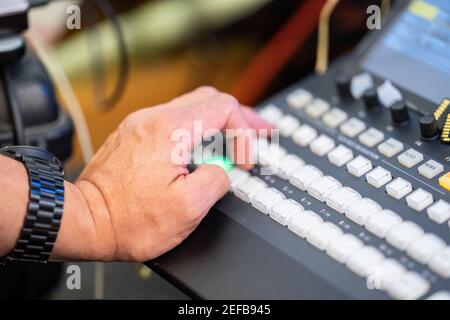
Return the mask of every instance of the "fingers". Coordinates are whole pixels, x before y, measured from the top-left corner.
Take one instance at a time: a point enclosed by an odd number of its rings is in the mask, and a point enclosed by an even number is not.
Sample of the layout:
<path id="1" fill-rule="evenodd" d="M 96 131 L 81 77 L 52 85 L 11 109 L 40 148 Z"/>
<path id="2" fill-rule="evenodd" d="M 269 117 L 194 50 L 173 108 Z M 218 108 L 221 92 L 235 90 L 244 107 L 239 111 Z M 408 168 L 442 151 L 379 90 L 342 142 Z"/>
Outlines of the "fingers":
<path id="1" fill-rule="evenodd" d="M 169 104 L 174 107 L 187 107 L 198 104 L 210 98 L 219 94 L 218 90 L 212 87 L 208 86 L 202 86 L 190 92 L 176 98 L 172 100 Z"/>
<path id="2" fill-rule="evenodd" d="M 250 127 L 257 129 L 266 129 L 269 133 L 271 129 L 273 129 L 272 125 L 271 125 L 260 117 L 252 108 L 246 106 L 242 106 L 241 111 L 243 115 Z"/>

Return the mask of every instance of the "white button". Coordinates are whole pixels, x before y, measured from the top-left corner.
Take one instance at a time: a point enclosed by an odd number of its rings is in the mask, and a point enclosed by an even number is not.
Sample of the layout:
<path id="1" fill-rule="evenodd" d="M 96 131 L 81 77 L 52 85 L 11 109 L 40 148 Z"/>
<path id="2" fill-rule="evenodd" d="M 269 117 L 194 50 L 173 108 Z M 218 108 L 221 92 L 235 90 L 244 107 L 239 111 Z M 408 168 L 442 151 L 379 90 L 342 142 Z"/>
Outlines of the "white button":
<path id="1" fill-rule="evenodd" d="M 433 198 L 432 194 L 420 188 L 415 191 L 406 197 L 406 201 L 408 206 L 417 211 L 421 211 L 432 204 L 433 202 Z"/>
<path id="2" fill-rule="evenodd" d="M 299 236 L 305 238 L 308 232 L 314 227 L 322 223 L 323 221 L 317 214 L 311 211 L 303 211 L 302 213 L 292 216 L 288 224 L 288 228 L 293 232 Z"/>
<path id="3" fill-rule="evenodd" d="M 346 121 L 348 117 L 347 113 L 338 108 L 332 108 L 331 110 L 322 116 L 322 120 L 327 127 L 332 128 L 336 128 L 345 121 Z"/>
<path id="4" fill-rule="evenodd" d="M 286 115 L 281 119 L 279 121 L 277 127 L 278 127 L 280 131 L 280 135 L 284 137 L 289 137 L 300 125 L 300 121 L 296 118 L 290 115 Z"/>
<path id="5" fill-rule="evenodd" d="M 249 178 L 250 174 L 249 172 L 242 170 L 238 168 L 234 168 L 227 173 L 229 178 L 230 183 L 230 187 L 232 191 L 234 191 L 236 187 L 247 179 Z"/>
<path id="6" fill-rule="evenodd" d="M 385 156 L 390 158 L 397 154 L 401 152 L 404 148 L 402 143 L 392 138 L 389 138 L 389 139 L 382 143 L 378 146 L 378 151 Z"/>
<path id="7" fill-rule="evenodd" d="M 377 203 L 370 199 L 365 198 L 352 202 L 345 211 L 345 215 L 350 219 L 356 223 L 363 226 L 372 215 L 381 213 L 381 207 Z"/>
<path id="8" fill-rule="evenodd" d="M 347 267 L 352 271 L 358 275 L 362 277 L 366 277 L 371 271 L 376 266 L 382 263 L 384 259 L 384 255 L 380 251 L 373 247 L 369 246 L 365 246 L 351 254 L 348 258 L 346 262 Z"/>
<path id="9" fill-rule="evenodd" d="M 356 251 L 363 247 L 363 242 L 359 239 L 353 235 L 349 234 L 343 234 L 330 242 L 326 249 L 326 253 L 331 257 L 340 263 L 344 263 L 351 254 Z"/>
<path id="10" fill-rule="evenodd" d="M 289 94 L 287 97 L 287 102 L 292 108 L 297 109 L 301 109 L 313 100 L 313 95 L 309 92 L 303 89 L 297 89 Z"/>
<path id="11" fill-rule="evenodd" d="M 338 167 L 341 167 L 348 162 L 353 159 L 353 154 L 352 150 L 342 145 L 339 145 L 338 147 L 333 150 L 327 155 L 330 162 L 334 165 Z"/>
<path id="12" fill-rule="evenodd" d="M 326 112 L 330 109 L 330 105 L 328 102 L 321 99 L 314 99 L 313 102 L 306 106 L 305 111 L 307 115 L 314 119 L 318 119 L 319 118 Z"/>
<path id="13" fill-rule="evenodd" d="M 391 107 L 395 102 L 402 101 L 403 99 L 402 95 L 398 89 L 394 86 L 392 84 L 390 81 L 385 81 L 377 90 L 380 101 L 385 107 Z"/>
<path id="14" fill-rule="evenodd" d="M 435 272 L 444 278 L 450 278 L 450 247 L 447 247 L 446 249 L 434 255 L 431 259 L 428 264 L 431 270 Z"/>
<path id="15" fill-rule="evenodd" d="M 298 171 L 294 172 L 289 180 L 290 183 L 296 187 L 303 191 L 306 191 L 311 184 L 315 181 L 319 179 L 323 176 L 323 174 L 320 170 L 315 167 L 310 165 L 306 165 L 306 166 L 300 168 Z"/>
<path id="16" fill-rule="evenodd" d="M 371 232 L 380 238 L 384 238 L 389 231 L 395 226 L 401 223 L 402 221 L 401 217 L 395 213 L 390 210 L 383 210 L 378 214 L 372 215 L 367 221 L 365 227 Z"/>
<path id="17" fill-rule="evenodd" d="M 262 118 L 269 123 L 276 126 L 278 122 L 283 116 L 283 112 L 276 106 L 271 104 L 265 107 L 261 110 L 259 112 L 260 117 Z"/>
<path id="18" fill-rule="evenodd" d="M 371 75 L 366 73 L 362 73 L 353 77 L 351 81 L 351 93 L 355 100 L 359 100 L 367 90 L 371 89 L 374 85 L 372 76 Z"/>
<path id="19" fill-rule="evenodd" d="M 256 161 L 260 164 L 264 166 L 273 166 L 277 165 L 286 154 L 287 153 L 285 149 L 277 144 L 271 143 L 264 139 L 258 139 L 258 141 L 255 145 L 256 151 Z"/>
<path id="20" fill-rule="evenodd" d="M 273 188 L 269 188 L 271 189 L 264 189 L 259 192 L 253 197 L 252 202 L 252 206 L 259 210 L 260 211 L 268 215 L 270 211 L 274 205 L 284 200 L 285 196 L 279 191 Z"/>
<path id="21" fill-rule="evenodd" d="M 343 214 L 348 207 L 352 202 L 362 199 L 361 198 L 360 194 L 356 191 L 348 187 L 343 187 L 345 188 L 340 188 L 332 192 L 326 199 L 326 204 L 333 209 Z"/>
<path id="22" fill-rule="evenodd" d="M 444 169 L 443 165 L 433 160 L 429 160 L 418 168 L 418 172 L 423 176 L 429 179 L 431 179 L 437 176 L 444 171 Z"/>
<path id="23" fill-rule="evenodd" d="M 378 144 L 384 140 L 384 135 L 381 131 L 374 128 L 371 128 L 361 134 L 358 139 L 364 145 L 370 148 L 373 147 Z"/>
<path id="24" fill-rule="evenodd" d="M 287 200 L 284 200 L 277 203 L 273 206 L 269 214 L 274 220 L 283 225 L 287 225 L 292 217 L 303 212 L 304 208 L 299 204 L 295 201 L 291 199 Z"/>
<path id="25" fill-rule="evenodd" d="M 445 301 L 450 300 L 450 292 L 449 292 L 442 291 L 438 292 L 429 297 L 427 300 L 440 300 Z"/>
<path id="26" fill-rule="evenodd" d="M 407 249 L 407 254 L 413 258 L 420 263 L 425 264 L 431 259 L 433 255 L 445 249 L 446 243 L 442 239 L 437 236 L 433 234 L 425 234 L 425 235 L 417 239 L 410 243 Z"/>
<path id="27" fill-rule="evenodd" d="M 308 232 L 307 237 L 307 241 L 320 250 L 324 250 L 333 239 L 343 234 L 342 230 L 331 222 L 325 222 L 314 227 Z"/>
<path id="28" fill-rule="evenodd" d="M 355 137 L 363 131 L 365 130 L 366 126 L 363 121 L 360 120 L 356 118 L 351 118 L 340 126 L 340 131 L 345 135 L 351 138 Z"/>
<path id="29" fill-rule="evenodd" d="M 303 147 L 305 147 L 313 141 L 317 136 L 317 132 L 315 129 L 308 125 L 305 124 L 293 132 L 292 136 L 292 140 L 297 144 Z"/>
<path id="30" fill-rule="evenodd" d="M 332 139 L 326 135 L 322 134 L 321 136 L 312 142 L 311 141 L 310 147 L 311 151 L 315 154 L 319 156 L 323 156 L 327 154 L 329 152 L 335 147 L 335 143 L 333 139 Z"/>
<path id="31" fill-rule="evenodd" d="M 368 275 L 369 279 L 372 277 L 372 281 L 374 281 L 375 288 L 382 290 L 387 290 L 392 283 L 400 277 L 406 273 L 406 268 L 394 259 L 390 258 L 385 260 L 380 264 L 374 267 L 372 271 L 373 273 Z"/>
<path id="32" fill-rule="evenodd" d="M 379 166 L 367 174 L 366 175 L 367 182 L 373 186 L 377 188 L 379 188 L 387 183 L 392 180 L 392 178 L 391 173 L 387 170 L 380 166 Z"/>
<path id="33" fill-rule="evenodd" d="M 411 183 L 410 183 L 402 178 L 399 177 L 393 181 L 386 185 L 386 191 L 389 195 L 398 200 L 402 198 L 413 191 L 412 187 Z"/>
<path id="34" fill-rule="evenodd" d="M 393 227 L 386 235 L 386 241 L 395 247 L 400 250 L 405 250 L 410 243 L 415 240 L 424 235 L 424 231 L 421 227 L 414 223 L 409 221 L 405 221 Z"/>
<path id="35" fill-rule="evenodd" d="M 272 167 L 272 172 L 277 175 L 281 178 L 286 180 L 290 178 L 290 177 L 295 171 L 299 169 L 304 165 L 304 161 L 302 159 L 295 155 L 290 154 L 283 157 L 278 164 Z"/>
<path id="36" fill-rule="evenodd" d="M 368 172 L 373 169 L 372 163 L 371 161 L 362 156 L 359 156 L 347 163 L 347 169 L 349 173 L 357 177 L 361 177 L 362 176 Z"/>
<path id="37" fill-rule="evenodd" d="M 342 187 L 342 185 L 339 181 L 334 178 L 330 176 L 324 176 L 315 181 L 309 186 L 307 190 L 308 194 L 309 194 L 320 201 L 325 201 L 325 198 L 329 195 L 334 191 Z"/>
<path id="38" fill-rule="evenodd" d="M 235 191 L 235 195 L 242 200 L 246 202 L 250 203 L 255 195 L 259 192 L 267 187 L 266 183 L 260 179 L 256 177 L 251 177 L 237 187 Z"/>
<path id="39" fill-rule="evenodd" d="M 391 284 L 388 289 L 388 292 L 391 297 L 398 300 L 414 300 L 418 299 L 427 293 L 430 288 L 429 282 L 422 277 L 416 273 L 412 272 L 407 272 Z"/>
<path id="40" fill-rule="evenodd" d="M 445 222 L 449 219 L 450 219 L 450 204 L 444 200 L 440 200 L 434 204 L 427 209 L 427 213 L 429 218 L 435 222 L 439 224 L 441 224 Z"/>
<path id="41" fill-rule="evenodd" d="M 413 149 L 409 149 L 397 157 L 399 163 L 406 167 L 407 168 L 411 168 L 418 164 L 419 163 L 424 160 L 423 154 Z"/>

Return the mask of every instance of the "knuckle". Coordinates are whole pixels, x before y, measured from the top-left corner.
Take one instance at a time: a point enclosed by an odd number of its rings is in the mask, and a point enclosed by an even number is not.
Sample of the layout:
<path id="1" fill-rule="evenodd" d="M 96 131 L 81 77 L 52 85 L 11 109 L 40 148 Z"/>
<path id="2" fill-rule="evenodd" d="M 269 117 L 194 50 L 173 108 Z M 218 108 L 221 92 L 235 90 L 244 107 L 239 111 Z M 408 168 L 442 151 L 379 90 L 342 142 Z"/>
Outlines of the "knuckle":
<path id="1" fill-rule="evenodd" d="M 211 86 L 202 86 L 195 90 L 199 93 L 207 95 L 217 94 L 219 91 L 215 88 Z"/>
<path id="2" fill-rule="evenodd" d="M 222 103 L 232 109 L 237 109 L 239 106 L 239 101 L 233 96 L 225 93 L 221 93 L 220 95 L 221 103 Z"/>

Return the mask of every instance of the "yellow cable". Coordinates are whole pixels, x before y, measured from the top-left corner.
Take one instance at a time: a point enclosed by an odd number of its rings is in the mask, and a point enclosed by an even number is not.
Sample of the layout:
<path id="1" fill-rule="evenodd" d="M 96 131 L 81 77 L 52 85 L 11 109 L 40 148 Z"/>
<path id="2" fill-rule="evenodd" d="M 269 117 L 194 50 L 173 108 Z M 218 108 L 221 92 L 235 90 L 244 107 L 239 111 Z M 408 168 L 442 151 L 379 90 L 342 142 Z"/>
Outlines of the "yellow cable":
<path id="1" fill-rule="evenodd" d="M 383 19 L 389 11 L 391 6 L 391 0 L 382 0 L 381 5 L 381 12 Z"/>
<path id="2" fill-rule="evenodd" d="M 340 0 L 327 0 L 327 1 L 321 11 L 320 15 L 318 35 L 318 39 L 316 60 L 316 64 L 315 69 L 317 74 L 323 74 L 327 71 L 328 67 L 329 53 L 329 28 L 330 20 L 331 16 Z"/>

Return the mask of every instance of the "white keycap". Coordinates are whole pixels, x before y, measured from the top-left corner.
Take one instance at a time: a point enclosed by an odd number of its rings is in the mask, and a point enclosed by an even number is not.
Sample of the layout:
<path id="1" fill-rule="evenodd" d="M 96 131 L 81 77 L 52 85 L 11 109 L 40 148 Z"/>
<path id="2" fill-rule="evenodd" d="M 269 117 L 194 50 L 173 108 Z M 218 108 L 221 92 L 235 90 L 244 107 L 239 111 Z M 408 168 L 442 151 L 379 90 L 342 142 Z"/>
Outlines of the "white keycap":
<path id="1" fill-rule="evenodd" d="M 292 140 L 297 144 L 302 147 L 305 147 L 311 143 L 317 136 L 318 135 L 316 130 L 310 126 L 305 124 L 302 125 L 302 126 L 293 132 L 292 136 Z"/>
<path id="2" fill-rule="evenodd" d="M 441 224 L 445 222 L 450 219 L 450 204 L 447 202 L 443 200 L 439 200 L 434 204 L 427 209 L 427 213 L 429 218 L 435 222 L 439 224 Z"/>
<path id="3" fill-rule="evenodd" d="M 402 95 L 398 89 L 389 81 L 385 81 L 377 90 L 379 99 L 382 104 L 386 107 L 391 107 L 395 102 L 402 101 L 403 99 Z"/>
<path id="4" fill-rule="evenodd" d="M 402 151 L 404 147 L 402 143 L 392 138 L 389 138 L 389 139 L 377 146 L 379 152 L 383 155 L 390 158 L 394 156 Z"/>
<path id="5" fill-rule="evenodd" d="M 278 122 L 283 116 L 283 112 L 276 106 L 271 104 L 265 107 L 261 110 L 259 112 L 260 117 L 269 123 L 275 126 L 276 126 Z"/>
<path id="6" fill-rule="evenodd" d="M 333 139 L 326 135 L 323 134 L 320 136 L 315 140 L 310 143 L 310 149 L 315 155 L 319 156 L 323 156 L 327 154 L 329 152 L 335 147 L 335 143 Z"/>
<path id="7" fill-rule="evenodd" d="M 357 177 L 361 177 L 362 176 L 368 172 L 373 169 L 372 163 L 371 161 L 362 156 L 359 156 L 347 163 L 347 169 L 349 173 Z"/>
<path id="8" fill-rule="evenodd" d="M 361 195 L 356 191 L 348 187 L 343 187 L 345 188 L 340 188 L 332 192 L 326 199 L 326 204 L 333 209 L 340 213 L 344 213 L 350 204 L 356 201 L 361 199 Z"/>
<path id="9" fill-rule="evenodd" d="M 283 225 L 287 225 L 292 217 L 303 212 L 304 208 L 299 204 L 295 201 L 291 199 L 287 200 L 286 199 L 279 202 L 274 205 L 270 211 L 269 215 L 277 222 Z"/>
<path id="10" fill-rule="evenodd" d="M 377 188 L 381 187 L 393 179 L 392 178 L 390 171 L 387 170 L 380 166 L 378 166 L 378 167 L 374 169 L 366 175 L 366 179 L 369 184 Z"/>
<path id="11" fill-rule="evenodd" d="M 411 183 L 399 177 L 393 181 L 386 185 L 386 192 L 392 197 L 398 200 L 402 198 L 408 194 L 412 192 L 413 189 Z"/>
<path id="12" fill-rule="evenodd" d="M 427 300 L 440 300 L 445 301 L 450 300 L 450 292 L 440 291 L 430 296 Z"/>
<path id="13" fill-rule="evenodd" d="M 331 222 L 325 222 L 312 228 L 308 233 L 306 238 L 308 242 L 320 250 L 324 250 L 332 240 L 339 236 L 343 234 L 342 230 Z"/>
<path id="14" fill-rule="evenodd" d="M 432 194 L 420 188 L 419 188 L 409 195 L 406 198 L 407 205 L 413 209 L 420 212 L 433 203 L 433 198 Z"/>
<path id="15" fill-rule="evenodd" d="M 323 174 L 320 170 L 315 167 L 310 165 L 306 165 L 293 173 L 289 180 L 290 183 L 296 187 L 303 191 L 306 191 L 309 186 L 315 181 L 319 179 L 323 176 Z"/>
<path id="16" fill-rule="evenodd" d="M 353 235 L 349 234 L 344 234 L 332 240 L 329 244 L 326 249 L 326 253 L 331 257 L 340 263 L 344 263 L 351 254 L 356 251 L 362 248 L 364 245 L 362 241 Z"/>
<path id="17" fill-rule="evenodd" d="M 407 250 L 407 254 L 413 258 L 420 263 L 425 264 L 432 258 L 434 254 L 436 254 L 440 251 L 445 250 L 446 244 L 442 239 L 437 236 L 433 234 L 425 234 L 425 235 L 415 240 L 408 245 Z"/>
<path id="18" fill-rule="evenodd" d="M 322 116 L 322 120 L 325 125 L 330 128 L 335 129 L 345 121 L 346 121 L 348 117 L 347 113 L 338 108 L 333 108 L 328 112 L 326 113 Z"/>
<path id="19" fill-rule="evenodd" d="M 310 104 L 305 107 L 305 113 L 309 116 L 314 119 L 318 119 L 319 118 L 326 112 L 330 109 L 330 105 L 327 101 L 320 99 L 314 99 Z"/>
<path id="20" fill-rule="evenodd" d="M 393 227 L 386 235 L 386 241 L 395 247 L 400 250 L 405 250 L 408 246 L 410 244 L 415 240 L 419 238 L 425 234 L 422 228 L 416 224 L 410 221 L 405 221 Z"/>
<path id="21" fill-rule="evenodd" d="M 256 161 L 260 164 L 264 166 L 272 166 L 277 165 L 286 154 L 287 153 L 285 149 L 279 145 L 272 143 L 268 142 L 264 139 L 258 139 L 257 145 L 255 143 L 256 151 Z"/>
<path id="22" fill-rule="evenodd" d="M 315 181 L 309 186 L 307 190 L 308 194 L 309 194 L 320 201 L 325 201 L 325 198 L 329 195 L 334 191 L 342 187 L 342 185 L 339 181 L 334 178 L 330 176 L 324 176 Z"/>
<path id="23" fill-rule="evenodd" d="M 280 135 L 284 137 L 289 137 L 300 125 L 300 121 L 296 118 L 293 116 L 289 115 L 285 115 L 283 118 L 278 121 L 278 126 L 277 126 L 280 131 Z"/>
<path id="24" fill-rule="evenodd" d="M 366 221 L 365 227 L 371 232 L 377 236 L 381 238 L 385 238 L 386 234 L 394 227 L 402 222 L 402 218 L 391 210 L 383 210 L 378 214 L 373 215 Z"/>
<path id="25" fill-rule="evenodd" d="M 233 192 L 234 191 L 236 187 L 250 177 L 250 173 L 241 169 L 237 168 L 234 168 L 227 173 L 229 178 L 230 184 L 230 188 Z"/>
<path id="26" fill-rule="evenodd" d="M 346 262 L 346 266 L 352 271 L 358 275 L 362 277 L 366 277 L 376 266 L 382 263 L 384 259 L 384 255 L 380 251 L 375 248 L 371 246 L 366 246 L 354 252 L 347 258 Z"/>
<path id="27" fill-rule="evenodd" d="M 302 159 L 295 155 L 290 154 L 285 156 L 280 160 L 278 164 L 272 167 L 272 172 L 277 175 L 281 178 L 286 180 L 289 179 L 294 172 L 302 167 L 305 163 Z"/>
<path id="28" fill-rule="evenodd" d="M 346 136 L 352 138 L 356 137 L 360 133 L 365 130 L 366 126 L 364 122 L 356 118 L 352 118 L 340 125 L 340 131 Z"/>
<path id="29" fill-rule="evenodd" d="M 367 277 L 372 277 L 374 288 L 381 290 L 388 290 L 389 286 L 400 277 L 404 275 L 407 271 L 406 268 L 394 259 L 390 258 L 385 260 L 380 264 L 374 267 L 372 271 L 373 273 Z"/>
<path id="30" fill-rule="evenodd" d="M 358 139 L 361 143 L 367 147 L 371 148 L 380 143 L 384 140 L 384 135 L 381 131 L 374 128 L 371 128 L 361 134 Z"/>
<path id="31" fill-rule="evenodd" d="M 237 187 L 235 191 L 235 195 L 242 200 L 248 203 L 250 203 L 255 195 L 259 192 L 267 187 L 266 183 L 260 179 L 256 177 L 251 177 Z"/>
<path id="32" fill-rule="evenodd" d="M 372 76 L 370 74 L 366 73 L 362 73 L 353 77 L 351 81 L 351 91 L 352 95 L 355 100 L 359 100 L 367 90 L 371 89 L 374 85 Z"/>
<path id="33" fill-rule="evenodd" d="M 364 198 L 353 202 L 349 205 L 345 211 L 345 216 L 347 217 L 356 223 L 360 225 L 365 225 L 366 221 L 373 215 L 381 213 L 381 207 L 377 203 L 372 200 L 367 198 Z"/>
<path id="34" fill-rule="evenodd" d="M 352 150 L 348 148 L 343 145 L 339 145 L 339 146 L 330 152 L 329 152 L 327 156 L 330 162 L 334 165 L 338 167 L 341 167 L 351 160 L 353 159 L 353 154 Z"/>
<path id="35" fill-rule="evenodd" d="M 423 176 L 429 179 L 433 179 L 444 171 L 444 166 L 441 164 L 433 160 L 429 160 L 418 168 L 418 172 Z"/>
<path id="36" fill-rule="evenodd" d="M 408 272 L 398 278 L 390 285 L 388 289 L 388 293 L 393 299 L 400 300 L 415 300 L 420 298 L 427 293 L 430 288 L 430 283 L 418 274 L 414 272 Z"/>
<path id="37" fill-rule="evenodd" d="M 422 162 L 424 158 L 423 154 L 411 148 L 406 151 L 398 156 L 397 158 L 399 163 L 401 164 L 407 168 L 411 168 Z"/>
<path id="38" fill-rule="evenodd" d="M 301 109 L 311 102 L 313 99 L 313 95 L 309 92 L 304 89 L 296 89 L 296 90 L 290 93 L 287 97 L 287 102 L 292 108 L 297 109 Z"/>
<path id="39" fill-rule="evenodd" d="M 269 188 L 271 189 L 264 189 L 257 193 L 253 198 L 251 202 L 252 206 L 259 210 L 260 211 L 268 215 L 270 211 L 274 205 L 284 200 L 285 196 L 279 191 L 273 188 Z"/>
<path id="40" fill-rule="evenodd" d="M 450 247 L 447 247 L 446 249 L 434 255 L 429 262 L 428 265 L 430 269 L 442 277 L 447 279 L 450 278 Z"/>
<path id="41" fill-rule="evenodd" d="M 323 222 L 322 218 L 315 213 L 311 211 L 303 211 L 302 213 L 292 216 L 288 223 L 288 228 L 293 232 L 299 236 L 305 238 L 309 231 L 314 227 L 322 223 Z"/>

